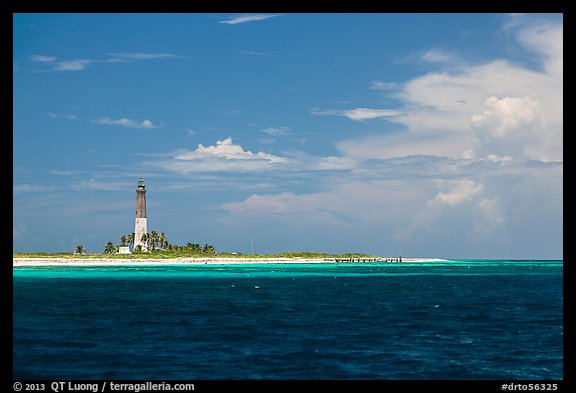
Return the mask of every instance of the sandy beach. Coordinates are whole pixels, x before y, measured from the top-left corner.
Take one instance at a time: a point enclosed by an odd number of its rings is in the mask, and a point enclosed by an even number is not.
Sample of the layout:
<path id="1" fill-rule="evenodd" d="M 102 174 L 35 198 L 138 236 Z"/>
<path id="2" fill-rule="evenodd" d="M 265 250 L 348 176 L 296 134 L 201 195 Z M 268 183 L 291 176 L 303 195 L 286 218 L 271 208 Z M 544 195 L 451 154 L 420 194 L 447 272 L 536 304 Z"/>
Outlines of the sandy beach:
<path id="1" fill-rule="evenodd" d="M 184 258 L 162 259 L 147 258 L 137 259 L 98 258 L 13 258 L 13 266 L 101 266 L 105 265 L 112 266 L 141 265 L 169 265 L 173 264 L 192 265 L 208 265 L 251 264 L 292 264 L 337 263 L 333 258 L 315 259 L 291 258 Z M 402 258 L 402 263 L 429 262 L 437 262 L 446 261 L 445 259 L 433 258 Z M 364 262 L 367 263 L 375 263 L 373 262 Z"/>

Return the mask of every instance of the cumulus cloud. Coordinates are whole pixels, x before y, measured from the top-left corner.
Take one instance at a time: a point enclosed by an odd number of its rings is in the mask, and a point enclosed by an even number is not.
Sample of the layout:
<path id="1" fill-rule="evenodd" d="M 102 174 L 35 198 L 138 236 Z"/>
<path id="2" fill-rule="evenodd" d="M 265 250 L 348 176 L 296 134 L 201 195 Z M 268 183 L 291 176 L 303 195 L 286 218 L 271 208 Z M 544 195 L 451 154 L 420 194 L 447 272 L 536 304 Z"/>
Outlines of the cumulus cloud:
<path id="1" fill-rule="evenodd" d="M 336 145 L 343 156 L 333 158 L 333 163 L 341 163 L 351 172 L 347 179 L 333 183 L 328 191 L 305 194 L 286 193 L 272 194 L 255 194 L 241 201 L 225 204 L 222 209 L 235 216 L 267 217 L 295 224 L 305 221 L 309 226 L 314 219 L 345 227 L 347 222 L 360 222 L 394 241 L 398 245 L 406 244 L 412 251 L 437 241 L 445 247 L 447 239 L 453 239 L 459 249 L 479 255 L 506 252 L 511 243 L 522 244 L 525 238 L 541 231 L 524 229 L 534 214 L 528 211 L 538 184 L 547 183 L 537 197 L 541 204 L 548 206 L 548 214 L 561 218 L 561 204 L 553 203 L 561 186 L 563 134 L 563 97 L 561 24 L 532 20 L 515 26 L 514 39 L 535 54 L 542 67 L 527 66 L 504 58 L 475 64 L 463 61 L 454 62 L 455 53 L 436 50 L 425 52 L 422 59 L 441 67 L 448 61 L 449 70 L 431 72 L 414 78 L 397 87 L 373 80 L 370 89 L 391 90 L 388 94 L 399 102 L 398 108 L 380 109 L 369 108 L 312 110 L 310 114 L 343 116 L 358 122 L 382 117 L 405 127 L 386 133 L 341 141 Z M 407 191 L 399 198 L 388 193 L 389 187 Z M 480 248 L 482 244 L 490 244 L 491 250 Z M 361 178 L 367 179 L 361 185 L 355 182 Z M 555 40 L 546 48 L 546 39 Z M 522 179 L 531 179 L 529 188 Z"/>
<path id="2" fill-rule="evenodd" d="M 219 23 L 233 25 L 250 22 L 266 20 L 281 15 L 279 14 L 248 14 L 244 15 L 236 16 L 228 19 L 219 21 Z"/>
<path id="3" fill-rule="evenodd" d="M 148 166 L 161 168 L 182 174 L 193 172 L 261 172 L 281 170 L 285 173 L 311 173 L 319 171 L 350 171 L 356 169 L 359 161 L 350 157 L 339 157 L 335 156 L 321 157 L 305 154 L 301 152 L 293 152 L 289 155 L 281 156 L 260 151 L 256 153 L 245 149 L 241 145 L 233 143 L 232 136 L 222 140 L 218 140 L 215 145 L 206 146 L 199 144 L 195 150 L 181 149 L 163 155 L 168 155 L 169 159 L 150 160 L 143 163 Z"/>
<path id="4" fill-rule="evenodd" d="M 544 125 L 540 108 L 538 102 L 529 97 L 518 98 L 510 97 L 499 99 L 491 95 L 485 102 L 487 109 L 483 114 L 477 114 L 472 116 L 471 121 L 473 127 L 483 129 L 487 133 L 489 138 L 496 139 L 505 139 L 516 133 L 521 132 L 527 128 L 531 128 L 534 124 L 539 127 L 543 127 Z"/>
<path id="5" fill-rule="evenodd" d="M 510 249 L 527 250 L 525 255 L 559 252 L 551 246 L 541 251 L 538 246 L 524 245 L 527 239 L 536 238 L 548 231 L 561 234 L 561 229 L 545 228 L 535 223 L 539 221 L 561 222 L 562 211 L 561 192 L 562 184 L 563 82 L 557 61 L 562 58 L 561 45 L 556 42 L 544 50 L 545 40 L 527 38 L 535 35 L 553 38 L 562 31 L 561 25 L 545 23 L 545 28 L 535 20 L 515 26 L 514 40 L 535 54 L 542 67 L 501 59 L 474 64 L 463 60 L 455 62 L 456 53 L 435 50 L 424 53 L 423 60 L 434 63 L 435 70 L 396 86 L 374 81 L 369 88 L 388 94 L 398 102 L 398 108 L 380 109 L 370 108 L 311 110 L 314 115 L 344 116 L 359 122 L 383 117 L 404 127 L 384 133 L 341 141 L 336 144 L 342 156 L 306 161 L 346 167 L 346 176 L 333 177 L 325 190 L 307 193 L 284 192 L 274 193 L 255 193 L 242 200 L 224 204 L 222 208 L 231 220 L 235 218 L 241 223 L 250 218 L 294 228 L 314 226 L 329 236 L 350 225 L 361 223 L 364 237 L 355 237 L 355 245 L 374 232 L 385 242 L 387 249 L 403 249 L 429 256 L 441 251 L 439 256 L 466 255 L 507 256 Z M 560 239 L 549 244 L 562 244 Z"/>
<path id="6" fill-rule="evenodd" d="M 462 62 L 450 65 L 450 70 L 431 72 L 408 81 L 397 91 L 391 94 L 401 104 L 386 120 L 403 125 L 404 131 L 339 142 L 338 146 L 344 154 L 354 156 L 364 153 L 368 157 L 379 158 L 415 154 L 428 154 L 441 156 L 478 158 L 493 154 L 503 157 L 555 160 L 562 159 L 563 149 L 563 81 L 561 69 L 563 54 L 561 34 L 563 30 L 561 22 L 542 21 L 538 18 L 522 24 L 523 17 L 518 17 L 514 30 L 515 39 L 535 53 L 543 67 L 536 69 L 503 59 L 477 64 Z M 358 121 L 370 116 L 370 111 L 365 118 L 360 110 L 359 116 L 341 111 L 321 114 L 353 115 Z M 438 53 L 432 52 L 428 57 L 439 58 Z"/>
<path id="7" fill-rule="evenodd" d="M 483 191 L 483 187 L 481 184 L 477 185 L 474 181 L 470 180 L 462 180 L 457 182 L 456 186 L 452 189 L 446 192 L 438 192 L 433 201 L 443 203 L 450 205 L 455 205 L 460 203 L 471 198 L 475 195 Z"/>
<path id="8" fill-rule="evenodd" d="M 492 95 L 483 103 L 486 109 L 483 113 L 472 115 L 470 123 L 480 142 L 478 151 L 482 156 L 491 155 L 498 155 L 519 157 L 524 156 L 534 158 L 548 158 L 544 149 L 549 142 L 549 135 L 539 102 L 529 97 L 505 97 L 500 99 Z"/>
<path id="9" fill-rule="evenodd" d="M 419 248 L 421 244 L 426 244 L 427 249 L 434 249 L 433 244 L 438 243 L 443 253 L 473 253 L 480 255 L 497 255 L 501 257 L 510 244 L 510 237 L 508 233 L 506 210 L 510 210 L 509 206 L 504 206 L 496 195 L 492 193 L 498 191 L 492 187 L 488 188 L 476 181 L 470 180 L 443 180 L 434 182 L 434 188 L 438 189 L 434 197 L 428 197 L 424 206 L 420 206 L 409 213 L 403 223 L 396 226 L 393 236 L 397 244 L 405 244 L 409 247 Z"/>
<path id="10" fill-rule="evenodd" d="M 195 160 L 210 157 L 214 157 L 235 160 L 266 160 L 272 162 L 286 162 L 285 158 L 276 156 L 262 152 L 254 153 L 250 151 L 246 151 L 239 145 L 234 144 L 231 137 L 229 137 L 221 141 L 217 141 L 216 146 L 206 146 L 200 144 L 195 151 L 179 153 L 175 157 L 176 159 L 185 160 Z"/>
<path id="11" fill-rule="evenodd" d="M 106 118 L 102 118 L 100 119 L 92 121 L 99 124 L 108 125 L 115 125 L 129 128 L 148 129 L 152 129 L 160 127 L 154 124 L 151 120 L 146 119 L 140 122 L 136 120 L 125 118 L 116 119 Z"/>
<path id="12" fill-rule="evenodd" d="M 195 150 L 191 150 L 181 149 L 169 154 L 170 160 L 153 161 L 147 162 L 148 165 L 161 167 L 168 170 L 183 174 L 194 172 L 245 172 L 269 170 L 273 169 L 278 165 L 288 163 L 288 158 L 261 152 L 253 153 L 252 151 L 246 150 L 241 146 L 234 143 L 231 137 L 217 141 L 216 145 L 206 146 L 199 144 Z"/>

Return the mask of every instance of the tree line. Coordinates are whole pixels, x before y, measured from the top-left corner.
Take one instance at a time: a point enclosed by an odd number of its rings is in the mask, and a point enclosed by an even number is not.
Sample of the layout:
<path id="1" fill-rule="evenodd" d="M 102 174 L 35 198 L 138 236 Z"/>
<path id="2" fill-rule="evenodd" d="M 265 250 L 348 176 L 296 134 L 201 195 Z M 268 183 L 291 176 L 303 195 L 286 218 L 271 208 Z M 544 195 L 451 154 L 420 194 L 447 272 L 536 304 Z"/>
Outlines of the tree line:
<path id="1" fill-rule="evenodd" d="M 188 242 L 185 246 L 174 245 L 169 242 L 164 232 L 159 234 L 155 231 L 150 231 L 152 232 L 142 234 L 140 241 L 145 244 L 148 252 L 161 251 L 202 253 L 213 254 L 217 251 L 213 245 L 204 244 L 203 246 L 197 243 Z M 120 247 L 129 247 L 136 253 L 143 252 L 141 244 L 134 247 L 135 239 L 135 233 L 133 232 L 127 235 L 123 235 L 119 238 L 120 242 L 117 246 L 111 241 L 107 242 L 104 248 L 104 254 L 113 254 L 118 252 Z"/>

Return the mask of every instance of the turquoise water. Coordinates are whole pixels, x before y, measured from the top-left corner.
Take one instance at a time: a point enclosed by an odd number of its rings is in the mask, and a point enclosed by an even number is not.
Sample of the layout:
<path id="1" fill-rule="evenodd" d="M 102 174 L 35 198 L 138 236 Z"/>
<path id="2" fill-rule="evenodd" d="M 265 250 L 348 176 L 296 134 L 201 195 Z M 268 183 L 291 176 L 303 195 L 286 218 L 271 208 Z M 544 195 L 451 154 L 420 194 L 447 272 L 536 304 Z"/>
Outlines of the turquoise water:
<path id="1" fill-rule="evenodd" d="M 14 267 L 14 378 L 81 379 L 506 379 L 562 379 L 563 368 L 562 261 L 453 260 L 445 262 L 410 263 L 198 265 L 55 267 Z"/>

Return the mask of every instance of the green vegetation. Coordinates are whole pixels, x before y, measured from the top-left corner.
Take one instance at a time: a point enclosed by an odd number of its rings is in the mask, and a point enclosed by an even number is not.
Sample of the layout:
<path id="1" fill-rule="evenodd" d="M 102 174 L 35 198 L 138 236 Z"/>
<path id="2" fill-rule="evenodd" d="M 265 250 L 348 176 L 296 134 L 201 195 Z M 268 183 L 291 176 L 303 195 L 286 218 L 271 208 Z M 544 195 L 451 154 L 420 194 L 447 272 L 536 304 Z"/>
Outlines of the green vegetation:
<path id="1" fill-rule="evenodd" d="M 159 251 L 182 254 L 215 254 L 216 251 L 214 246 L 206 244 L 202 246 L 196 243 L 194 244 L 189 242 L 184 246 L 174 245 L 170 244 L 164 232 L 159 233 L 155 231 L 151 231 L 150 233 L 144 233 L 140 240 L 148 251 L 144 252 L 141 245 L 134 247 L 135 237 L 134 232 L 121 236 L 119 245 L 114 246 L 112 242 L 107 243 L 104 253 L 111 254 L 117 253 L 120 246 L 130 246 L 134 253 L 147 253 L 145 254 L 155 253 Z"/>
<path id="2" fill-rule="evenodd" d="M 118 248 L 114 246 L 115 245 L 111 242 L 108 242 L 105 247 L 104 252 L 104 254 L 111 254 L 116 253 Z"/>
<path id="3" fill-rule="evenodd" d="M 321 252 L 285 252 L 273 254 L 262 254 L 222 253 L 211 252 L 213 253 L 203 252 L 204 247 L 200 247 L 200 251 L 185 247 L 181 247 L 176 250 L 156 250 L 152 252 L 137 252 L 130 254 L 102 253 L 86 254 L 80 255 L 69 252 L 51 253 L 13 253 L 13 258 L 88 258 L 135 259 L 144 259 L 150 258 L 159 259 L 182 258 L 200 258 L 204 257 L 223 258 L 259 258 L 263 259 L 272 258 L 289 258 L 312 259 L 355 258 L 377 258 L 377 256 L 359 253 L 333 254 Z"/>

